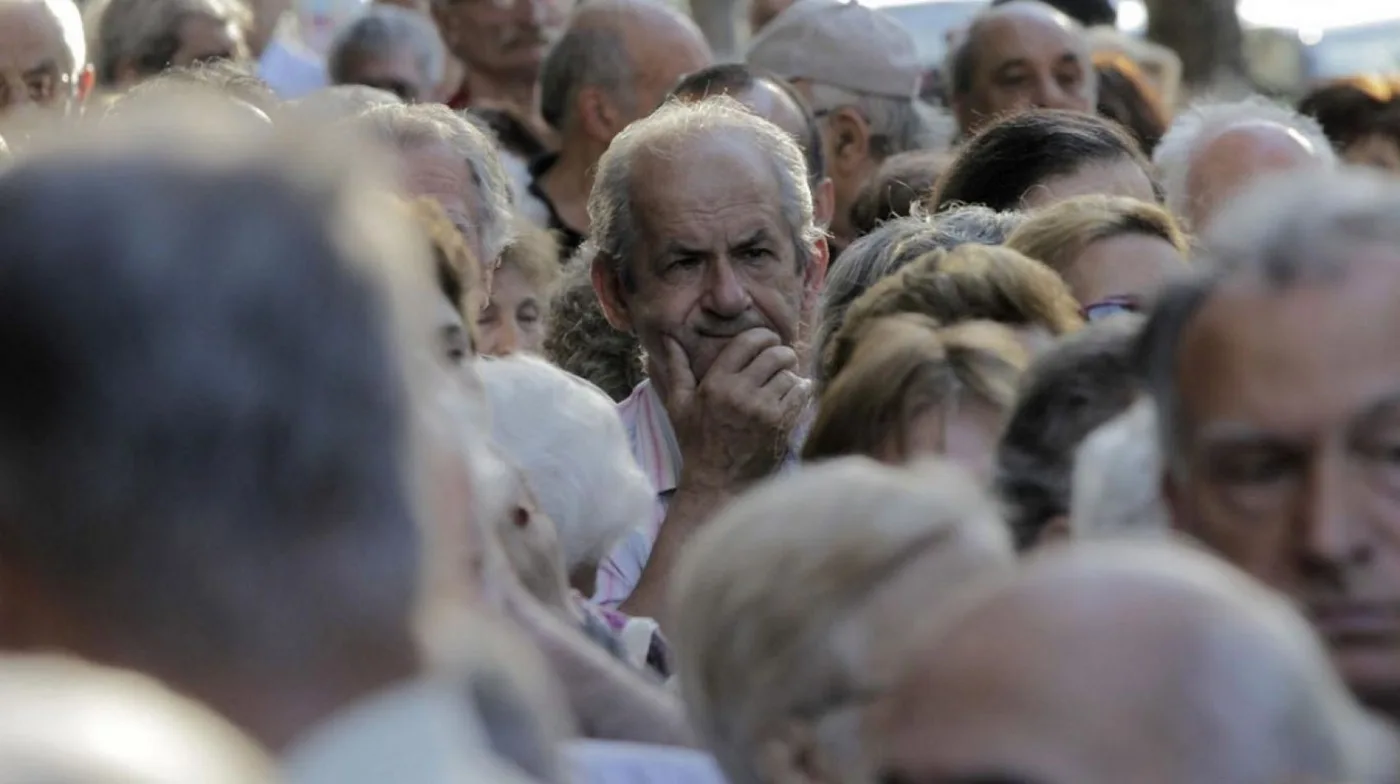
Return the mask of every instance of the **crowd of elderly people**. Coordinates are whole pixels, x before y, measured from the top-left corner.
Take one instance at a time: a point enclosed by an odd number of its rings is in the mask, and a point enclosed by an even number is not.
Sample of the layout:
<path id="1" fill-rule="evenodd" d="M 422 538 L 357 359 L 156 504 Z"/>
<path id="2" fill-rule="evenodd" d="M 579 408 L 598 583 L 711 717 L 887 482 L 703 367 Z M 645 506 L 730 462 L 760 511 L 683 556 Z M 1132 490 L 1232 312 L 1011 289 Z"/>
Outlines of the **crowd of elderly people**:
<path id="1" fill-rule="evenodd" d="M 753 3 L 753 32 L 739 62 L 724 62 L 688 15 L 657 0 L 437 0 L 368 6 L 333 30 L 296 29 L 300 12 L 271 0 L 0 0 L 0 642 L 0 781 L 12 783 L 572 784 L 1395 784 L 1400 781 L 1400 313 L 1400 111 L 1394 79 L 1358 78 L 1318 87 L 1294 108 L 1263 98 L 1189 102 L 1174 55 L 1101 28 L 1109 3 L 996 0 L 950 37 L 941 107 L 929 102 L 917 41 L 885 13 L 842 0 Z M 300 37 L 305 72 L 290 80 L 286 46 Z"/>

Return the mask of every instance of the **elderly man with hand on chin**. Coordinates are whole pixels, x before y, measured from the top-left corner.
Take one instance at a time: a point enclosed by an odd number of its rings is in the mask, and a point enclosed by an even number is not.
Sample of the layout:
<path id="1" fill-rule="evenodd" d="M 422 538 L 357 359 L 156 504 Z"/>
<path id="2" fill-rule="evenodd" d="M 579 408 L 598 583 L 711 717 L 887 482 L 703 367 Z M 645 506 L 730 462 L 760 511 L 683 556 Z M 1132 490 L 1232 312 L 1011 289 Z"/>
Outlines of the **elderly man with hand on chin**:
<path id="1" fill-rule="evenodd" d="M 614 327 L 634 333 L 649 357 L 648 377 L 619 408 L 636 456 L 659 493 L 654 525 L 635 531 L 600 568 L 598 600 L 634 614 L 660 618 L 672 569 L 684 543 L 722 503 L 796 458 L 795 442 L 810 398 L 809 382 L 798 375 L 800 323 L 816 302 L 828 261 L 826 244 L 815 224 L 803 153 L 789 135 L 725 97 L 690 104 L 670 104 L 621 133 L 600 162 L 589 204 L 593 235 L 583 251 L 591 260 L 593 282 L 605 313 Z"/>

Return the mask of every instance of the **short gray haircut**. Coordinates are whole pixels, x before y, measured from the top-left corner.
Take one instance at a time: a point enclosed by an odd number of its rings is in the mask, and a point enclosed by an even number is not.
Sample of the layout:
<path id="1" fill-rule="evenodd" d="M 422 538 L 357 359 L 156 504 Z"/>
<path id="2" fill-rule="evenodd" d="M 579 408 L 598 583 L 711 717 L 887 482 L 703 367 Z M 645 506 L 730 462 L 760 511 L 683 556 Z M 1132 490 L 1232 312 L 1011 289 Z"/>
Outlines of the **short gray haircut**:
<path id="1" fill-rule="evenodd" d="M 844 322 L 846 312 L 855 300 L 877 282 L 894 273 L 919 257 L 937 250 L 950 250 L 962 244 L 999 245 L 1024 221 L 1025 215 L 1017 212 L 999 212 L 980 205 L 956 208 L 933 216 L 918 214 L 886 221 L 869 234 L 856 240 L 830 265 L 819 307 L 819 315 L 812 356 L 823 357 L 831 341 Z M 811 370 L 819 386 L 824 382 L 823 363 L 815 362 Z"/>
<path id="2" fill-rule="evenodd" d="M 631 452 L 631 445 L 610 397 L 592 385 L 540 359 L 519 355 L 502 359 L 484 360 L 478 366 L 491 402 L 494 439 L 500 450 L 524 471 L 536 499 L 557 528 L 568 574 L 587 566 L 595 567 L 626 532 L 647 522 L 655 504 L 655 492 Z"/>
<path id="3" fill-rule="evenodd" d="M 579 93 L 583 88 L 594 87 L 602 89 L 621 104 L 625 111 L 633 110 L 636 97 L 632 88 L 635 77 L 635 67 L 622 34 L 619 30 L 599 25 L 574 25 L 569 28 L 546 56 L 539 75 L 539 98 L 541 117 L 553 130 L 562 132 L 572 116 Z"/>
<path id="4" fill-rule="evenodd" d="M 435 23 L 424 14 L 392 5 L 374 4 L 336 36 L 331 46 L 327 61 L 329 73 L 335 83 L 345 83 L 349 72 L 358 60 L 367 56 L 386 56 L 403 47 L 411 51 L 420 74 L 431 86 L 441 82 L 445 72 L 447 52 Z"/>
<path id="5" fill-rule="evenodd" d="M 1336 155 L 1320 124 L 1314 119 L 1301 114 L 1286 106 L 1260 96 L 1254 96 L 1243 100 L 1223 102 L 1208 100 L 1196 103 L 1176 117 L 1156 148 L 1152 159 L 1159 171 L 1167 206 L 1174 215 L 1183 217 L 1189 214 L 1189 183 L 1193 159 L 1201 148 L 1228 130 L 1245 123 L 1270 123 L 1283 126 L 1299 133 L 1310 144 L 1319 160 L 1335 164 Z"/>
<path id="6" fill-rule="evenodd" d="M 678 673 L 683 696 L 696 729 L 714 753 L 731 784 L 761 784 L 757 761 L 763 746 L 790 719 L 810 721 L 823 747 L 832 750 L 843 769 L 840 780 L 859 780 L 859 717 L 878 688 L 868 662 L 874 651 L 906 631 L 876 626 L 867 611 L 873 601 L 911 569 L 929 570 L 923 579 L 950 589 L 988 573 L 1013 569 L 1015 560 L 1008 531 L 994 505 L 971 478 L 951 463 L 935 460 L 893 469 L 863 457 L 834 460 L 768 483 L 737 501 L 696 535 L 683 554 L 671 590 Z M 948 591 L 931 589 L 930 600 Z"/>
<path id="7" fill-rule="evenodd" d="M 485 254 L 480 260 L 483 265 L 492 265 L 511 242 L 514 201 L 510 180 L 493 137 L 470 119 L 439 104 L 426 103 L 413 105 L 389 104 L 371 107 L 357 118 L 372 135 L 400 150 L 414 150 L 436 144 L 445 144 L 466 162 L 473 183 L 479 193 L 479 210 L 475 218 Z"/>
<path id="8" fill-rule="evenodd" d="M 1168 287 L 1161 295 L 1142 334 L 1137 357 L 1157 409 L 1159 438 L 1168 470 L 1181 474 L 1186 468 L 1185 438 L 1190 429 L 1180 398 L 1177 374 L 1178 351 L 1184 331 L 1224 280 L 1249 277 L 1272 289 L 1283 290 L 1305 283 L 1334 280 L 1347 274 L 1358 249 L 1372 244 L 1400 249 L 1400 184 L 1368 170 L 1350 169 L 1337 171 L 1292 172 L 1266 179 L 1248 190 L 1211 225 L 1199 274 Z"/>
<path id="9" fill-rule="evenodd" d="M 813 110 L 819 114 L 844 107 L 851 107 L 864 118 L 870 126 L 872 153 L 880 159 L 911 150 L 945 148 L 951 131 L 947 124 L 938 122 L 939 115 L 930 107 L 922 107 L 916 99 L 881 96 L 857 92 L 826 84 L 814 82 L 809 85 Z"/>
<path id="10" fill-rule="evenodd" d="M 823 232 L 815 223 L 811 191 L 808 184 L 804 153 L 791 136 L 771 123 L 752 114 L 742 104 L 727 96 L 717 96 L 693 103 L 671 101 L 646 118 L 633 123 L 617 136 L 600 160 L 588 204 L 592 235 L 581 252 L 584 259 L 602 259 L 625 285 L 630 285 L 632 263 L 638 237 L 637 216 L 642 208 L 633 201 L 635 189 L 631 174 L 637 158 L 644 155 L 663 155 L 692 138 L 728 134 L 738 135 L 763 152 L 781 189 L 782 209 L 800 263 L 805 269 Z"/>
<path id="11" fill-rule="evenodd" d="M 1128 410 L 1098 428 L 1085 439 L 1075 454 L 1070 497 L 1070 527 L 1075 538 L 1099 538 L 1132 535 L 1156 535 L 1170 530 L 1170 518 L 1161 494 L 1162 458 L 1158 445 L 1156 410 L 1149 399 L 1142 399 Z"/>
<path id="12" fill-rule="evenodd" d="M 246 28 L 252 16 L 241 0 L 100 0 L 89 11 L 89 18 L 97 21 L 89 26 L 90 34 L 89 43 L 98 85 L 108 87 L 115 86 L 124 67 L 132 67 L 143 76 L 153 75 L 167 68 L 180 43 L 178 28 L 184 20 L 193 16 L 202 16 Z"/>

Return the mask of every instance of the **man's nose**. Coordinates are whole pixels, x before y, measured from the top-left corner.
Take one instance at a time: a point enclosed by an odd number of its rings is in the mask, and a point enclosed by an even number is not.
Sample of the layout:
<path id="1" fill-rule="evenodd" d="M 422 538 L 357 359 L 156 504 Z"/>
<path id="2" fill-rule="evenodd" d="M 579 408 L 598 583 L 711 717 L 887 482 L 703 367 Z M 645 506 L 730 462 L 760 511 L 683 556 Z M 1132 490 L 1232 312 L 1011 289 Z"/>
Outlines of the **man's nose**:
<path id="1" fill-rule="evenodd" d="M 1369 559 L 1374 546 L 1369 538 L 1371 528 L 1365 519 L 1365 501 L 1361 484 L 1354 474 L 1355 469 L 1342 458 L 1322 457 L 1309 472 L 1299 510 L 1301 568 L 1305 577 L 1339 583 L 1344 580 L 1346 571 Z"/>
<path id="2" fill-rule="evenodd" d="M 707 309 L 719 316 L 727 318 L 735 318 L 747 311 L 751 304 L 751 299 L 744 282 L 727 259 L 721 259 L 710 266 L 703 303 Z"/>
<path id="3" fill-rule="evenodd" d="M 1034 97 L 1036 108 L 1057 109 L 1065 109 L 1074 107 L 1073 97 L 1067 93 L 1053 76 L 1048 75 L 1038 80 Z"/>

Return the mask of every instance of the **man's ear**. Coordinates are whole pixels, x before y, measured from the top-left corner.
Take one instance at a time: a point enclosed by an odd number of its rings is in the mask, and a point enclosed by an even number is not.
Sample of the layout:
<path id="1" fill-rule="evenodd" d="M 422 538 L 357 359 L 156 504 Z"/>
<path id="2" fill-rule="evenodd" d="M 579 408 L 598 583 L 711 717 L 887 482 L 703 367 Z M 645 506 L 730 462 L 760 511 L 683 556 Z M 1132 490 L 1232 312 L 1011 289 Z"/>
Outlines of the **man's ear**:
<path id="1" fill-rule="evenodd" d="M 75 97 L 79 103 L 85 101 L 90 94 L 95 84 L 95 72 L 93 66 L 89 64 L 83 67 L 77 76 Z"/>
<path id="2" fill-rule="evenodd" d="M 590 275 L 594 290 L 607 321 L 617 330 L 628 333 L 632 332 L 632 321 L 623 293 L 623 288 L 619 273 L 611 267 L 611 259 L 600 253 L 593 260 L 590 271 Z"/>
<path id="3" fill-rule="evenodd" d="M 832 141 L 832 159 L 829 164 L 833 171 L 840 173 L 856 173 L 862 171 L 873 156 L 870 149 L 871 134 L 869 125 L 865 118 L 852 107 L 842 107 L 831 114 L 828 120 Z"/>
<path id="4" fill-rule="evenodd" d="M 804 283 L 803 308 L 804 312 L 814 314 L 817 303 L 824 289 L 830 261 L 830 253 L 827 238 L 823 237 L 818 239 L 814 245 L 810 260 L 804 273 Z"/>
<path id="5" fill-rule="evenodd" d="M 973 135 L 969 130 L 976 124 L 977 114 L 967 103 L 963 96 L 953 96 L 950 102 L 958 127 L 959 133 L 964 137 Z"/>
<path id="6" fill-rule="evenodd" d="M 606 145 L 626 126 L 626 120 L 615 104 L 601 88 L 594 86 L 588 86 L 580 89 L 577 94 L 575 108 L 578 123 L 587 136 Z"/>

